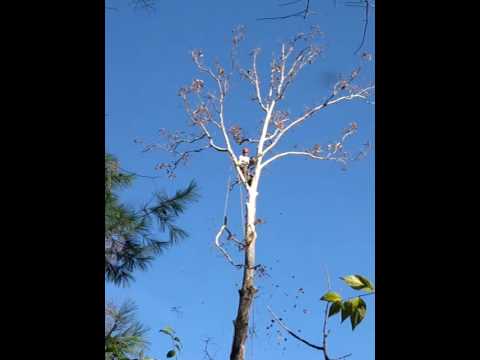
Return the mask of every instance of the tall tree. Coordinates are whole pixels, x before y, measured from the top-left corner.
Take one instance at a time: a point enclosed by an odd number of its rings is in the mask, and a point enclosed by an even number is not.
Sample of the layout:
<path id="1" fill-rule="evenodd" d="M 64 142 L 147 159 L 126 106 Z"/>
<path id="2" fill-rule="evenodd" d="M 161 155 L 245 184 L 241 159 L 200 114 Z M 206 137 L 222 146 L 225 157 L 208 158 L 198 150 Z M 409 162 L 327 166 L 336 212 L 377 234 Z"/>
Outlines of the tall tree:
<path id="1" fill-rule="evenodd" d="M 143 207 L 135 209 L 121 202 L 117 192 L 122 189 L 133 185 L 135 175 L 121 170 L 117 159 L 112 154 L 105 154 L 105 279 L 118 285 L 126 285 L 134 279 L 133 274 L 136 270 L 145 270 L 157 255 L 176 242 L 188 236 L 187 232 L 175 224 L 178 217 L 185 212 L 187 205 L 196 200 L 198 196 L 196 183 L 192 181 L 186 188 L 178 191 L 172 197 L 160 192 L 153 194 L 153 198 Z M 168 240 L 159 240 L 152 235 L 156 225 L 160 231 L 168 233 Z"/>
<path id="2" fill-rule="evenodd" d="M 198 49 L 192 52 L 193 61 L 200 73 L 205 75 L 215 86 L 215 91 L 208 91 L 205 80 L 197 79 L 180 90 L 191 124 L 198 132 L 189 136 L 182 136 L 181 132 L 166 134 L 169 141 L 168 147 L 178 158 L 173 162 L 161 164 L 164 169 L 171 174 L 194 153 L 210 150 L 228 158 L 233 167 L 238 183 L 247 193 L 243 230 L 243 238 L 237 239 L 231 230 L 225 216 L 214 241 L 215 245 L 230 263 L 243 271 L 243 278 L 239 294 L 239 301 L 234 324 L 234 332 L 230 356 L 230 360 L 244 360 L 250 313 L 254 297 L 258 291 L 255 285 L 255 274 L 263 269 L 256 259 L 257 225 L 262 222 L 257 217 L 258 192 L 264 170 L 283 159 L 289 157 L 304 157 L 312 160 L 336 162 L 346 165 L 350 160 L 361 158 L 365 149 L 354 155 L 347 151 L 348 141 L 358 130 L 358 123 L 350 123 L 338 137 L 338 140 L 328 144 L 311 144 L 303 148 L 294 148 L 277 152 L 278 144 L 285 144 L 285 138 L 292 136 L 295 130 L 307 124 L 315 124 L 314 118 L 326 109 L 350 101 L 360 100 L 367 101 L 374 91 L 374 84 L 356 85 L 361 67 L 357 68 L 334 84 L 322 99 L 295 115 L 281 108 L 282 102 L 298 74 L 306 67 L 314 62 L 320 53 L 320 47 L 315 43 L 320 31 L 314 27 L 311 32 L 298 34 L 281 45 L 278 53 L 273 57 L 269 71 L 264 82 L 269 87 L 264 91 L 257 66 L 259 48 L 252 51 L 252 63 L 250 68 L 244 70 L 232 59 L 232 73 L 217 62 L 212 66 L 206 66 L 204 53 Z M 241 127 L 229 125 L 225 110 L 226 98 L 229 94 L 233 70 L 239 70 L 241 76 L 252 85 L 253 99 L 263 115 L 256 136 L 246 137 Z M 243 260 L 236 262 L 226 249 L 229 243 L 243 250 Z M 234 33 L 232 55 L 244 35 L 241 26 Z M 247 143 L 254 151 L 252 158 L 244 149 L 240 155 L 237 147 Z M 325 350 L 325 360 L 329 359 Z"/>

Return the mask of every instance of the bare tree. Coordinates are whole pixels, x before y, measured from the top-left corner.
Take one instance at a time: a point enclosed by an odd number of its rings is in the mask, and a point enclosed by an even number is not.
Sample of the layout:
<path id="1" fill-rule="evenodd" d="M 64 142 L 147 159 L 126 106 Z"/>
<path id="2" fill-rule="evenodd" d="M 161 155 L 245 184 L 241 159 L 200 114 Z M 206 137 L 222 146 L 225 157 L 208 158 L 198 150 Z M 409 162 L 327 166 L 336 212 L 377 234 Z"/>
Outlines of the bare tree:
<path id="1" fill-rule="evenodd" d="M 205 64 L 203 51 L 197 50 L 191 51 L 192 58 L 198 70 L 210 80 L 194 79 L 189 85 L 182 88 L 179 93 L 183 101 L 192 127 L 197 131 L 193 133 L 177 132 L 172 133 L 162 130 L 162 134 L 167 138 L 166 144 L 148 146 L 147 149 L 160 148 L 170 152 L 175 156 L 173 161 L 158 164 L 158 168 L 166 170 L 173 177 L 178 166 L 187 162 L 193 154 L 209 150 L 228 157 L 234 169 L 237 184 L 246 191 L 245 217 L 242 238 L 238 239 L 230 229 L 226 215 L 215 237 L 215 245 L 228 262 L 243 271 L 243 278 L 239 294 L 239 302 L 236 317 L 234 321 L 234 333 L 230 356 L 230 360 L 244 360 L 246 341 L 248 334 L 249 316 L 253 300 L 257 290 L 254 283 L 255 274 L 263 269 L 256 261 L 257 225 L 262 222 L 257 216 L 258 192 L 264 170 L 275 162 L 287 157 L 304 157 L 314 160 L 321 160 L 337 162 L 343 165 L 361 155 L 352 155 L 346 151 L 346 141 L 357 131 L 358 123 L 351 123 L 338 137 L 337 141 L 326 145 L 314 144 L 303 149 L 296 148 L 280 152 L 274 151 L 292 131 L 314 120 L 317 114 L 329 107 L 353 100 L 367 100 L 374 92 L 374 85 L 359 86 L 355 84 L 361 68 L 357 68 L 349 75 L 335 83 L 326 96 L 295 116 L 279 108 L 290 86 L 303 69 L 314 62 L 321 52 L 321 48 L 315 43 L 320 33 L 316 27 L 307 33 L 302 33 L 281 44 L 279 53 L 273 57 L 270 67 L 270 73 L 266 80 L 266 91 L 262 91 L 263 85 L 257 66 L 257 60 L 261 50 L 255 48 L 251 53 L 251 68 L 245 69 L 239 66 L 235 56 L 239 43 L 244 37 L 244 27 L 239 27 L 234 32 L 232 43 L 232 70 L 227 71 L 218 61 L 212 67 Z M 232 76 L 237 72 L 250 83 L 253 90 L 253 99 L 262 114 L 259 131 L 256 137 L 246 137 L 241 126 L 230 126 L 225 109 L 225 100 L 229 93 Z M 222 239 L 225 235 L 228 242 L 243 251 L 243 260 L 235 261 L 233 256 L 228 252 Z M 255 149 L 255 154 L 245 162 L 245 152 L 242 156 L 237 149 L 241 144 L 247 144 Z M 216 91 L 207 90 L 207 81 L 215 83 Z"/>

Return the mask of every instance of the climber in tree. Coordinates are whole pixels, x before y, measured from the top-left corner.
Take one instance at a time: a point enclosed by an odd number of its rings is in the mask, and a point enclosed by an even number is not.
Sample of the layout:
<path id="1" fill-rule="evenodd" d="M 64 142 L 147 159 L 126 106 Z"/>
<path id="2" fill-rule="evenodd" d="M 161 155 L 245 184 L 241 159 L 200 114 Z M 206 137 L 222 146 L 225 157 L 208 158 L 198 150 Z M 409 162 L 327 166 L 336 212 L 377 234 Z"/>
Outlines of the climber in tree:
<path id="1" fill-rule="evenodd" d="M 256 157 L 249 157 L 249 149 L 245 147 L 242 151 L 242 155 L 239 156 L 239 164 L 243 174 L 249 186 L 250 184 L 251 186 L 251 181 L 253 177 L 253 175 L 251 172 L 251 167 L 256 163 L 255 158 Z"/>

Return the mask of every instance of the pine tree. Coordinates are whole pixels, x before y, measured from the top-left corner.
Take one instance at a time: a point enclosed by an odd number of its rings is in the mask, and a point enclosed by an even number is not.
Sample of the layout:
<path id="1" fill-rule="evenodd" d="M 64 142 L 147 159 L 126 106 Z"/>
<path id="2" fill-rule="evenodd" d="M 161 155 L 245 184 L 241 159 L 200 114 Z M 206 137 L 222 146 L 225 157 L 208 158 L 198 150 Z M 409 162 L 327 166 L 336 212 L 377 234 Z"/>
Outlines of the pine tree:
<path id="1" fill-rule="evenodd" d="M 185 189 L 177 191 L 171 198 L 164 193 L 155 193 L 152 200 L 146 205 L 139 209 L 134 209 L 121 202 L 118 195 L 118 190 L 132 186 L 135 179 L 134 175 L 121 170 L 117 159 L 112 154 L 105 154 L 105 279 L 117 285 L 127 285 L 134 279 L 133 274 L 136 270 L 145 270 L 157 255 L 176 242 L 189 236 L 186 231 L 175 225 L 175 221 L 186 210 L 186 206 L 198 198 L 197 187 L 193 180 Z M 156 224 L 161 232 L 168 232 L 168 240 L 160 240 L 151 236 Z"/>
<path id="2" fill-rule="evenodd" d="M 136 305 L 131 301 L 127 301 L 117 308 L 114 304 L 110 303 L 105 306 L 105 360 L 130 360 L 142 358 L 144 350 L 148 347 L 148 342 L 145 335 L 148 329 L 141 324 L 135 317 Z"/>

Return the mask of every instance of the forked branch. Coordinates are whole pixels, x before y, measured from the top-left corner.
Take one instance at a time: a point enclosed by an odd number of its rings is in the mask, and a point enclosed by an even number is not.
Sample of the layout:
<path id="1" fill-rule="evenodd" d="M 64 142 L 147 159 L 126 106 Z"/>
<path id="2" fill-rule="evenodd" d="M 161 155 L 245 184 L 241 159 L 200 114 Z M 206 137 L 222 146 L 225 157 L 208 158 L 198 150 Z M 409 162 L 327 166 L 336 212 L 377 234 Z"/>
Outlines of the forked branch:
<path id="1" fill-rule="evenodd" d="M 276 323 L 282 328 L 290 335 L 294 338 L 308 346 L 312 348 L 323 352 L 324 358 L 326 360 L 339 360 L 344 359 L 352 355 L 348 354 L 337 358 L 332 358 L 328 355 L 327 350 L 327 345 L 328 331 L 327 327 L 328 315 L 328 309 L 329 307 L 327 302 L 325 313 L 323 327 L 322 331 L 323 337 L 323 346 L 317 345 L 303 338 L 297 334 L 289 328 L 287 326 L 272 310 L 268 305 L 267 308 Z"/>

